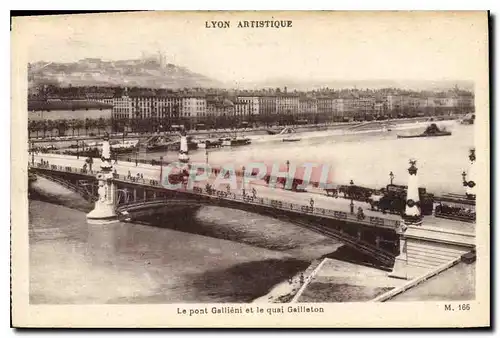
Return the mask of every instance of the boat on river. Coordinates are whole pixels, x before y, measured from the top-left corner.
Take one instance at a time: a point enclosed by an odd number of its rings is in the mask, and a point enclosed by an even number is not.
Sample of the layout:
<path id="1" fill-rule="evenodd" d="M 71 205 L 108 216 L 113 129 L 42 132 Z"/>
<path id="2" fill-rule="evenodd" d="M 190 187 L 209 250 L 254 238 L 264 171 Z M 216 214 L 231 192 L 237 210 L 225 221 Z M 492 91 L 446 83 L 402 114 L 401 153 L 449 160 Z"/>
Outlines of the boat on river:
<path id="1" fill-rule="evenodd" d="M 238 146 L 247 145 L 251 144 L 251 139 L 244 137 L 240 137 L 236 136 L 238 137 L 229 137 L 218 139 L 221 141 L 221 145 L 224 146 Z"/>
<path id="2" fill-rule="evenodd" d="M 222 145 L 222 141 L 218 139 L 206 139 L 204 140 L 196 140 L 197 144 L 198 144 L 198 148 L 203 149 L 217 148 L 221 146 Z"/>
<path id="3" fill-rule="evenodd" d="M 147 151 L 178 151 L 180 148 L 180 141 L 175 140 L 165 136 L 158 136 L 153 139 L 148 140 L 146 147 Z M 194 150 L 198 149 L 198 143 L 190 136 L 187 137 L 188 145 L 188 150 Z"/>
<path id="4" fill-rule="evenodd" d="M 467 125 L 473 125 L 475 120 L 475 115 L 471 113 L 469 113 L 460 120 L 460 124 Z"/>
<path id="5" fill-rule="evenodd" d="M 110 142 L 110 146 L 113 152 L 116 153 L 128 153 L 136 151 L 139 146 L 139 140 L 126 140 L 122 141 L 114 141 Z"/>
<path id="6" fill-rule="evenodd" d="M 397 138 L 411 138 L 430 137 L 434 137 L 449 136 L 453 134 L 443 128 L 444 129 L 439 129 L 439 127 L 434 123 L 430 124 L 423 133 L 415 135 L 397 135 Z"/>
<path id="7" fill-rule="evenodd" d="M 286 137 L 288 138 L 283 138 L 282 141 L 285 142 L 296 142 L 301 141 L 301 138 L 295 137 Z"/>

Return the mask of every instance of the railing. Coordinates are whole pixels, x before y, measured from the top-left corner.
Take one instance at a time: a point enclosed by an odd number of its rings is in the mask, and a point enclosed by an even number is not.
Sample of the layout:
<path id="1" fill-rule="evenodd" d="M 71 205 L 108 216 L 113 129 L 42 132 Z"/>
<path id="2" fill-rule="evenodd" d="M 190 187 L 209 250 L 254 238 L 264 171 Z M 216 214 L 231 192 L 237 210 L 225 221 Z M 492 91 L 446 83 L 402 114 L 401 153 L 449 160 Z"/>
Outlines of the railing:
<path id="1" fill-rule="evenodd" d="M 385 227 L 395 229 L 400 226 L 400 222 L 392 220 L 375 217 L 366 217 L 362 218 L 345 212 L 321 208 L 317 208 L 305 205 L 285 202 L 264 197 L 251 196 L 247 195 L 240 195 L 226 191 L 214 190 L 207 191 L 194 186 L 192 190 L 184 189 L 180 189 L 174 190 L 184 194 L 189 194 L 193 196 L 202 196 L 214 199 L 241 202 L 254 205 L 271 207 L 280 210 L 297 212 L 303 214 L 308 214 L 316 216 L 324 216 L 338 220 L 363 224 L 372 226 Z M 162 187 L 160 181 L 115 175 L 115 178 L 122 181 L 127 181 L 144 184 L 156 187 Z M 152 204 L 159 200 L 164 200 L 162 197 L 155 200 L 149 200 L 145 202 L 136 202 L 146 206 L 149 201 Z"/>
<path id="2" fill-rule="evenodd" d="M 41 177 L 45 177 L 44 178 L 59 184 L 65 187 L 82 195 L 82 197 L 83 197 L 90 202 L 93 202 L 97 200 L 97 196 L 94 196 L 84 189 L 66 181 L 53 176 L 40 173 L 37 174 L 41 176 Z"/>
<path id="3" fill-rule="evenodd" d="M 80 169 L 68 166 L 54 165 L 55 164 L 45 163 L 34 163 L 36 164 L 32 166 L 30 162 L 29 167 L 35 168 L 46 169 L 54 171 L 65 172 L 80 174 L 82 174 L 90 176 L 94 176 L 98 172 L 97 171 L 80 168 Z"/>
<path id="4" fill-rule="evenodd" d="M 247 195 L 241 195 L 231 192 L 212 189 L 203 189 L 199 187 L 195 187 L 191 190 L 185 188 L 172 190 L 164 187 L 159 180 L 122 175 L 114 173 L 113 178 L 120 181 L 130 183 L 134 183 L 177 192 L 194 196 L 202 196 L 214 199 L 233 201 L 262 206 L 266 206 L 281 210 L 330 218 L 342 221 L 350 222 L 372 226 L 383 227 L 392 229 L 396 229 L 400 227 L 400 221 L 370 216 L 363 216 L 352 214 L 346 212 L 293 203 L 285 202 L 264 197 L 260 197 Z M 45 164 L 41 165 L 37 162 L 36 167 L 50 170 L 80 174 L 92 174 L 92 171 L 69 167 Z"/>

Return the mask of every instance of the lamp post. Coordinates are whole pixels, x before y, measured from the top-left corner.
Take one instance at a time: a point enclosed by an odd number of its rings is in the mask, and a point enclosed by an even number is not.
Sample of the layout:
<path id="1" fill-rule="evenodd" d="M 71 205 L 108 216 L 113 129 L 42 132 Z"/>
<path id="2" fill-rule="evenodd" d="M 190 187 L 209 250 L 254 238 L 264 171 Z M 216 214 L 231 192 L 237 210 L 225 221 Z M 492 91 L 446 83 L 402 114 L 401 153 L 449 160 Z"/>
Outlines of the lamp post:
<path id="1" fill-rule="evenodd" d="M 290 162 L 288 159 L 286 163 L 287 167 L 287 174 L 284 184 L 284 189 L 288 188 L 287 187 L 287 183 L 290 176 Z"/>
<path id="2" fill-rule="evenodd" d="M 352 179 L 350 181 L 350 195 L 349 193 L 351 201 L 350 204 L 350 213 L 352 214 L 354 213 L 354 209 L 353 194 L 354 196 L 353 191 L 353 189 L 354 183 Z"/>
<path id="3" fill-rule="evenodd" d="M 76 146 L 77 151 L 76 156 L 77 154 L 77 159 L 79 159 L 79 140 L 76 140 L 76 144 L 77 148 Z"/>
<path id="4" fill-rule="evenodd" d="M 31 151 L 32 161 L 32 165 L 34 165 L 34 143 L 35 142 L 31 141 Z"/>
<path id="5" fill-rule="evenodd" d="M 160 185 L 162 181 L 162 177 L 163 161 L 163 156 L 160 156 Z"/>
<path id="6" fill-rule="evenodd" d="M 393 185 L 394 175 L 392 171 L 389 173 L 390 181 L 390 185 Z"/>

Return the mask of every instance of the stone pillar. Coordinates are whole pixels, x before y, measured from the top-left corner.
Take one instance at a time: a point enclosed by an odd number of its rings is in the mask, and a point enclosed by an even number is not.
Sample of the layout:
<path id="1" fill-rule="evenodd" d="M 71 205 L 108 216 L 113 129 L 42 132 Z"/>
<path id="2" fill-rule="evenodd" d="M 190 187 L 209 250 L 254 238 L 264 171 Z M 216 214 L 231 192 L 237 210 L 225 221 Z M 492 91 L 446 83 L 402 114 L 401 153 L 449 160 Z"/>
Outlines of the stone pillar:
<path id="1" fill-rule="evenodd" d="M 113 179 L 109 138 L 107 134 L 104 137 L 103 142 L 101 160 L 101 170 L 97 173 L 98 187 L 98 199 L 95 203 L 94 209 L 87 214 L 87 222 L 93 224 L 106 224 L 116 222 L 118 222 L 115 211 L 116 197 L 116 188 Z"/>
<path id="2" fill-rule="evenodd" d="M 137 190 L 138 189 L 134 188 L 133 193 L 133 201 L 136 202 L 137 200 Z"/>
<path id="3" fill-rule="evenodd" d="M 180 164 L 179 168 L 181 173 L 183 172 L 185 176 L 189 175 L 189 158 L 188 145 L 186 133 L 187 132 L 183 131 L 181 132 L 180 145 L 178 159 L 180 163 Z"/>
<path id="4" fill-rule="evenodd" d="M 404 279 L 408 279 L 408 269 L 407 265 L 408 261 L 407 252 L 407 240 L 404 233 L 409 226 L 422 226 L 422 217 L 420 207 L 416 161 L 417 160 L 410 160 L 410 166 L 408 170 L 409 173 L 407 194 L 405 210 L 398 232 L 400 243 L 400 254 L 396 257 L 394 266 L 392 272 L 388 275 L 391 277 Z"/>
<path id="5" fill-rule="evenodd" d="M 186 133 L 184 131 L 181 133 L 180 144 L 180 148 L 178 157 L 179 161 L 179 162 L 187 164 L 189 161 L 188 145 Z"/>
<path id="6" fill-rule="evenodd" d="M 360 241 L 362 238 L 362 230 L 358 228 L 357 233 L 357 239 Z"/>
<path id="7" fill-rule="evenodd" d="M 468 172 L 467 179 L 464 183 L 464 184 L 466 188 L 466 195 L 468 198 L 475 199 L 476 197 L 476 179 L 475 164 L 476 158 L 475 153 L 475 149 L 471 149 L 470 152 L 469 158 L 470 162 Z"/>
<path id="8" fill-rule="evenodd" d="M 380 248 L 380 245 L 381 239 L 379 235 L 376 235 L 375 240 L 375 242 L 376 248 Z"/>
<path id="9" fill-rule="evenodd" d="M 406 229 L 406 225 L 402 221 L 401 225 L 397 231 L 399 237 L 400 245 L 399 243 L 400 249 L 400 254 L 396 257 L 393 269 L 389 274 L 389 277 L 397 278 L 402 279 L 408 279 L 407 262 L 408 264 L 407 249 L 407 244 L 405 234 Z"/>

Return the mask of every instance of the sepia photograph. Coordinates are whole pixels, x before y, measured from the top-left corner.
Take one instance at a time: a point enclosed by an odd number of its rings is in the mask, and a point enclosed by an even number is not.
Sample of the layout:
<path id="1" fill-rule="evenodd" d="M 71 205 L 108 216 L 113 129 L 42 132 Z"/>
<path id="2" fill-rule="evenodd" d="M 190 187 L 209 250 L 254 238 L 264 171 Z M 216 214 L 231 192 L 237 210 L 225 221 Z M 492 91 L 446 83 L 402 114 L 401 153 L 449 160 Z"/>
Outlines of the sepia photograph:
<path id="1" fill-rule="evenodd" d="M 145 12 L 50 15 L 12 18 L 12 231 L 12 325 L 20 327 L 467 327 L 489 325 L 490 239 L 488 12 L 337 12 L 333 11 L 173 12 Z"/>

